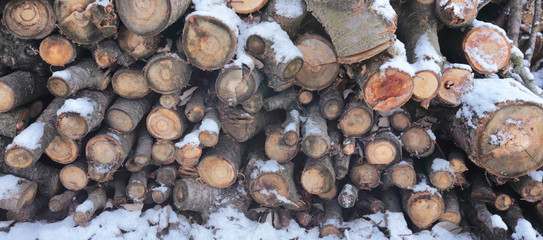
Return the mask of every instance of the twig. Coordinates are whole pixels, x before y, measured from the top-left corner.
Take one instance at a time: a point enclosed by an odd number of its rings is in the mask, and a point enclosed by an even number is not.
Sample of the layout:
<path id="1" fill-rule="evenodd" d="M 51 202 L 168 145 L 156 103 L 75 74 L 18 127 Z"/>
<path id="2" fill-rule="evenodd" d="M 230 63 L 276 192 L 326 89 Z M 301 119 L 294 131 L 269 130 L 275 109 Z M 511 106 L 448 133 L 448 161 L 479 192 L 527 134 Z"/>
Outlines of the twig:
<path id="1" fill-rule="evenodd" d="M 541 0 L 535 0 L 534 14 L 532 24 L 529 41 L 529 47 L 525 55 L 525 59 L 530 65 L 532 58 L 533 54 L 535 50 L 535 45 L 537 37 L 537 28 L 539 24 L 539 21 L 541 17 L 541 13 L 542 9 L 541 4 Z"/>
<path id="2" fill-rule="evenodd" d="M 513 41 L 514 46 L 518 46 L 519 35 L 520 31 L 521 21 L 522 2 L 517 0 L 510 0 L 508 5 L 510 6 L 510 13 L 508 22 L 507 27 L 507 34 L 509 38 Z"/>

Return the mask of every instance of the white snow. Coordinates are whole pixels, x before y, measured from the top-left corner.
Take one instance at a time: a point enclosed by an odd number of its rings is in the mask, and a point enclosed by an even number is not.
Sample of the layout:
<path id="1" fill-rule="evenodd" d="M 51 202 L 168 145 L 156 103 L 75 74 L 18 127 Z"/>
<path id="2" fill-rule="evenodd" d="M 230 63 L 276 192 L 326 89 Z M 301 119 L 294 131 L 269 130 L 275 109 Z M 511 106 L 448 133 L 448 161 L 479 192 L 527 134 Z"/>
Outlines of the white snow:
<path id="1" fill-rule="evenodd" d="M 200 132 L 200 131 L 201 130 L 197 129 L 188 134 L 183 137 L 183 140 L 175 144 L 176 147 L 178 148 L 182 148 L 187 145 L 194 146 L 199 146 L 200 144 L 199 136 Z"/>
<path id="2" fill-rule="evenodd" d="M 250 35 L 257 35 L 274 43 L 271 46 L 275 53 L 275 62 L 287 62 L 292 60 L 298 57 L 303 58 L 303 56 L 301 52 L 294 44 L 290 39 L 287 33 L 275 22 L 261 22 L 261 23 L 250 26 L 247 30 L 243 32 L 243 38 L 247 39 Z"/>
<path id="3" fill-rule="evenodd" d="M 303 15 L 303 10 L 302 5 L 300 0 L 276 0 L 275 3 L 275 10 L 277 15 L 283 16 L 289 18 L 296 18 L 302 15 Z"/>
<path id="4" fill-rule="evenodd" d="M 498 215 L 495 214 L 491 216 L 491 220 L 492 224 L 495 228 L 501 228 L 506 230 L 508 229 L 506 224 L 503 222 L 502 218 Z"/>
<path id="5" fill-rule="evenodd" d="M 285 133 L 292 131 L 298 131 L 298 130 L 295 123 L 291 122 L 285 127 L 284 132 Z M 294 109 L 289 112 L 290 116 L 294 119 L 295 122 L 300 122 L 300 116 L 298 111 Z"/>
<path id="6" fill-rule="evenodd" d="M 543 88 L 543 68 L 535 72 L 533 72 L 534 78 L 534 84 L 538 87 Z"/>
<path id="7" fill-rule="evenodd" d="M 11 199 L 15 196 L 12 195 L 15 194 L 20 191 L 19 190 L 17 186 L 18 183 L 21 178 L 11 175 L 7 174 L 9 175 L 0 176 L 0 183 L 1 181 L 0 188 L 0 200 L 4 200 Z"/>
<path id="8" fill-rule="evenodd" d="M 94 206 L 93 202 L 89 200 L 86 200 L 81 204 L 77 206 L 76 211 L 77 212 L 88 212 L 92 210 L 93 210 Z"/>
<path id="9" fill-rule="evenodd" d="M 159 191 L 163 193 L 166 193 L 168 191 L 168 187 L 162 184 L 161 185 L 153 188 L 152 190 L 155 191 Z"/>
<path id="10" fill-rule="evenodd" d="M 233 65 L 241 67 L 244 65 L 251 69 L 251 70 L 256 66 L 252 57 L 246 53 L 245 48 L 247 39 L 249 36 L 248 32 L 247 34 L 249 28 L 253 26 L 255 24 L 249 24 L 242 21 L 239 27 L 239 32 L 240 32 L 237 38 L 238 44 L 237 43 L 236 55 L 236 59 L 231 63 L 226 65 L 225 68 L 229 67 Z"/>
<path id="11" fill-rule="evenodd" d="M 191 13 L 186 16 L 185 20 L 187 20 L 191 17 L 196 15 L 213 17 L 217 19 L 225 24 L 233 31 L 235 35 L 239 35 L 239 27 L 242 21 L 238 15 L 236 14 L 234 10 L 226 6 L 226 1 L 220 0 L 194 0 L 192 1 L 195 6 L 195 11 Z"/>
<path id="12" fill-rule="evenodd" d="M 415 55 L 417 60 L 413 65 L 417 72 L 420 71 L 430 71 L 435 73 L 441 76 L 441 66 L 443 61 L 443 57 L 438 53 L 429 40 L 428 33 L 426 33 L 420 37 L 414 50 Z"/>
<path id="13" fill-rule="evenodd" d="M 414 187 L 408 188 L 416 192 L 427 192 L 431 194 L 436 194 L 440 196 L 441 196 L 437 189 L 432 187 L 429 185 L 428 185 L 426 176 L 422 174 L 419 174 L 420 182 L 416 185 Z"/>
<path id="14" fill-rule="evenodd" d="M 535 171 L 534 171 L 528 174 L 528 176 L 534 180 L 535 181 L 542 182 L 543 180 L 543 171 L 539 170 Z"/>
<path id="15" fill-rule="evenodd" d="M 453 12 L 456 17 L 463 19 L 467 19 L 469 16 L 465 14 L 472 12 L 473 11 L 469 11 L 469 9 L 473 9 L 477 7 L 475 2 L 470 0 L 464 1 L 457 1 L 443 0 L 439 0 L 439 6 L 442 7 L 446 6 L 445 7 L 444 9 L 452 9 L 452 14 Z"/>
<path id="16" fill-rule="evenodd" d="M 500 59 L 495 57 L 502 54 L 507 49 L 498 49 L 495 54 L 488 54 L 488 52 L 485 52 L 484 49 L 475 44 L 467 45 L 467 48 L 463 50 L 476 62 L 484 69 L 490 72 L 494 72 L 498 71 Z M 508 39 L 504 30 L 497 26 L 489 23 L 476 20 L 472 23 L 474 28 L 489 28 L 497 31 L 499 34 L 497 35 L 486 31 L 482 32 L 480 31 L 473 36 L 476 38 L 483 38 L 487 41 L 491 41 L 500 42 L 502 37 L 506 39 L 510 42 L 512 41 Z"/>
<path id="17" fill-rule="evenodd" d="M 432 131 L 431 129 L 426 129 L 427 134 L 429 135 L 431 139 L 435 141 L 436 140 L 436 136 L 435 135 Z"/>
<path id="18" fill-rule="evenodd" d="M 434 171 L 447 171 L 454 175 L 454 171 L 453 170 L 450 166 L 450 162 L 444 159 L 440 158 L 435 158 L 432 162 L 431 169 Z"/>
<path id="19" fill-rule="evenodd" d="M 52 73 L 52 77 L 57 77 L 63 79 L 67 81 L 71 79 L 71 73 L 67 70 L 64 70 L 60 71 L 56 71 Z"/>
<path id="20" fill-rule="evenodd" d="M 40 121 L 36 121 L 29 126 L 20 133 L 13 139 L 13 143 L 9 145 L 6 149 L 10 149 L 14 144 L 20 147 L 23 147 L 31 150 L 35 150 L 42 147 L 40 143 L 42 136 L 43 138 L 45 123 Z"/>
<path id="21" fill-rule="evenodd" d="M 277 172 L 285 169 L 284 168 L 284 167 L 279 164 L 276 160 L 255 160 L 254 163 L 255 168 L 251 174 L 251 178 L 256 178 L 260 173 L 267 172 Z"/>
<path id="22" fill-rule="evenodd" d="M 204 117 L 204 119 L 201 124 L 199 128 L 199 129 L 201 132 L 205 132 L 205 131 L 214 133 L 219 134 L 219 132 L 220 130 L 218 125 L 213 119 Z"/>
<path id="23" fill-rule="evenodd" d="M 386 68 L 392 68 L 400 70 L 405 72 L 411 76 L 415 76 L 415 69 L 407 60 L 405 45 L 400 41 L 396 38 L 395 42 L 386 50 L 394 57 L 389 60 L 380 66 L 380 74 L 384 76 Z"/>
<path id="24" fill-rule="evenodd" d="M 106 7 L 111 4 L 110 0 L 97 0 L 87 5 L 86 10 L 90 9 L 93 5 L 96 5 Z"/>
<path id="25" fill-rule="evenodd" d="M 267 195 L 269 196 L 273 194 L 277 199 L 279 201 L 282 203 L 287 204 L 291 204 L 292 202 L 284 196 L 278 193 L 276 189 L 271 190 L 265 189 L 263 189 L 259 192 L 262 194 Z"/>
<path id="26" fill-rule="evenodd" d="M 497 104 L 509 101 L 517 101 L 534 102 L 543 106 L 543 99 L 536 95 L 526 88 L 520 83 L 512 79 L 504 79 L 492 78 L 490 79 L 474 79 L 474 85 L 472 91 L 462 96 L 461 100 L 463 104 L 456 114 L 456 118 L 464 118 L 468 120 L 467 124 L 473 128 L 477 128 L 476 124 L 471 120 L 475 117 L 481 120 L 488 113 L 498 109 Z"/>
<path id="27" fill-rule="evenodd" d="M 529 222 L 525 219 L 519 219 L 516 226 L 515 227 L 515 231 L 512 235 L 512 238 L 516 240 L 542 240 L 543 238 L 539 232 L 533 228 L 533 227 L 530 222 Z"/>
<path id="28" fill-rule="evenodd" d="M 344 194 L 348 195 L 349 196 L 358 196 L 358 188 L 351 184 L 346 184 L 343 188 L 341 194 L 340 192 L 340 196 Z M 358 199 L 352 199 L 349 197 L 345 198 L 345 197 L 342 198 L 342 201 L 339 201 L 342 206 L 342 207 L 347 208 L 353 207 L 355 202 Z"/>
<path id="29" fill-rule="evenodd" d="M 466 70 L 471 72 L 473 71 L 470 65 L 466 64 L 456 63 L 447 63 L 446 65 L 445 63 L 444 69 L 451 69 L 449 68 L 461 69 Z"/>
<path id="30" fill-rule="evenodd" d="M 67 113 L 69 112 L 74 113 L 78 113 L 80 116 L 87 117 L 93 112 L 96 106 L 96 103 L 92 100 L 86 97 L 81 97 L 83 98 L 72 99 L 68 99 L 64 102 L 63 106 L 59 109 L 58 109 L 56 113 L 58 117 L 60 115 L 63 113 Z"/>
<path id="31" fill-rule="evenodd" d="M 371 7 L 371 9 L 375 10 L 377 14 L 378 14 L 384 17 L 388 20 L 394 22 L 396 21 L 397 15 L 396 13 L 390 4 L 390 0 L 375 0 Z"/>

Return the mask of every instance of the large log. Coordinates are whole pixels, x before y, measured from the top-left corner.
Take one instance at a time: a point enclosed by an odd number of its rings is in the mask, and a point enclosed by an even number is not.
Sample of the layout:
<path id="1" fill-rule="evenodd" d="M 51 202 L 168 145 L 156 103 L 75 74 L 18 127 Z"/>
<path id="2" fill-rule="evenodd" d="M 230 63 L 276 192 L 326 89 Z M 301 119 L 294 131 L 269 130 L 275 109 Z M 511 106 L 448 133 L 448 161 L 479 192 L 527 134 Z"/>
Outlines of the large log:
<path id="1" fill-rule="evenodd" d="M 41 77 L 37 73 L 22 71 L 17 71 L 7 75 L 0 77 L 0 112 L 7 112 L 19 106 L 30 102 L 46 94 L 46 90 L 45 86 L 47 82 L 45 78 Z"/>
<path id="2" fill-rule="evenodd" d="M 2 175 L 0 178 L 3 184 L 0 201 L 0 208 L 13 211 L 17 211 L 26 205 L 32 202 L 37 192 L 37 184 L 28 180 L 11 175 Z"/>
<path id="3" fill-rule="evenodd" d="M 413 190 L 402 190 L 403 207 L 414 224 L 418 227 L 423 229 L 431 226 L 434 222 L 438 220 L 445 210 L 445 204 L 441 196 L 436 189 L 428 186 L 425 179 L 421 179 L 421 182 L 414 187 Z"/>
<path id="4" fill-rule="evenodd" d="M 465 34 L 462 44 L 462 48 L 468 62 L 474 70 L 480 73 L 487 74 L 495 73 L 504 68 L 508 65 L 511 54 L 511 44 L 505 32 L 500 28 L 492 24 L 475 20 L 472 25 L 472 28 Z"/>
<path id="5" fill-rule="evenodd" d="M 339 72 L 339 66 L 336 52 L 333 46 L 324 38 L 318 35 L 312 34 L 307 34 L 299 37 L 295 42 L 296 46 L 302 52 L 304 64 L 295 77 L 295 84 L 303 88 L 310 90 L 320 90 L 326 88 L 334 82 Z"/>
<path id="6" fill-rule="evenodd" d="M 197 168 L 198 169 L 198 173 L 202 181 L 215 188 L 226 188 L 234 184 L 242 164 L 243 146 L 227 136 L 221 136 L 218 143 L 214 148 L 210 148 L 203 156 L 200 161 Z"/>
<path id="7" fill-rule="evenodd" d="M 102 131 L 89 140 L 86 146 L 86 158 L 93 163 L 95 167 L 100 167 L 103 172 L 109 170 L 118 168 L 124 161 L 127 157 L 135 142 L 135 132 L 126 133 L 122 133 L 110 128 L 104 128 Z"/>
<path id="8" fill-rule="evenodd" d="M 67 39 L 63 36 L 56 34 L 54 34 L 49 36 L 42 40 L 39 47 L 39 54 L 42 59 L 53 66 L 64 66 L 73 62 L 76 58 L 78 54 L 81 50 L 78 46 Z"/>
<path id="9" fill-rule="evenodd" d="M 189 82 L 192 72 L 192 68 L 188 63 L 175 53 L 167 53 L 163 54 L 159 54 L 150 59 L 147 63 L 144 69 L 144 74 L 146 78 L 148 87 L 156 92 L 163 94 L 167 94 L 175 92 L 185 87 Z"/>
<path id="10" fill-rule="evenodd" d="M 134 99 L 118 98 L 113 104 L 107 111 L 105 115 L 105 122 L 111 127 L 119 131 L 124 132 L 129 132 L 134 130 L 138 126 L 139 122 L 143 119 L 144 115 L 148 113 L 151 109 L 156 98 L 156 94 L 149 94 L 144 97 L 139 99 Z"/>
<path id="11" fill-rule="evenodd" d="M 121 97 L 129 99 L 135 99 L 143 97 L 148 94 L 151 90 L 148 85 L 145 77 L 141 69 L 135 67 L 130 69 L 121 69 L 115 72 L 111 80 L 114 91 Z"/>
<path id="12" fill-rule="evenodd" d="M 14 1 L 9 1 L 3 10 L 3 15 L 2 22 L 10 32 L 12 34 L 18 38 L 25 39 L 42 39 L 51 33 L 54 29 L 56 21 L 52 6 L 52 0 L 16 0 Z"/>
<path id="13" fill-rule="evenodd" d="M 155 106 L 147 116 L 146 121 L 146 125 L 148 130 L 151 135 L 158 139 L 168 140 L 172 140 L 180 138 L 185 130 L 187 126 L 185 116 L 181 109 L 170 109 L 164 108 L 160 106 Z"/>

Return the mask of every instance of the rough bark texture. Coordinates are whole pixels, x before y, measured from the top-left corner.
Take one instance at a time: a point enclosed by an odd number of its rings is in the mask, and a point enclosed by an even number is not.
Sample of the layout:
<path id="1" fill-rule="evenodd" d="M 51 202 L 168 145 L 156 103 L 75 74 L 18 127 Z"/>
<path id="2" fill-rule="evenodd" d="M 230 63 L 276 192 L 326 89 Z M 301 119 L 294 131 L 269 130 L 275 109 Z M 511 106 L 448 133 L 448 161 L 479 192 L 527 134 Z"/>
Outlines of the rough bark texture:
<path id="1" fill-rule="evenodd" d="M 108 85 L 110 81 L 110 77 L 105 75 L 105 74 L 96 64 L 92 59 L 85 59 L 61 71 L 53 72 L 53 75 L 49 79 L 47 83 L 47 87 L 51 93 L 57 97 L 68 97 L 83 89 L 87 89 L 104 90 Z"/>
<path id="2" fill-rule="evenodd" d="M 359 189 L 355 186 L 351 184 L 345 184 L 342 189 L 338 196 L 338 203 L 344 208 L 350 208 L 354 206 L 358 199 L 358 195 Z"/>
<path id="3" fill-rule="evenodd" d="M 12 180 L 16 182 L 16 186 L 13 186 L 13 191 L 10 191 L 4 196 L 0 200 L 0 208 L 5 209 L 11 211 L 16 211 L 20 209 L 33 201 L 37 191 L 37 184 L 22 178 L 16 177 L 12 175 L 4 175 L 0 177 L 0 179 L 8 179 Z"/>
<path id="4" fill-rule="evenodd" d="M 263 15 L 263 21 L 274 21 L 278 23 L 284 31 L 288 34 L 291 39 L 294 39 L 298 34 L 300 25 L 307 13 L 307 7 L 305 1 L 301 0 L 297 0 L 290 3 L 292 8 L 297 8 L 301 9 L 301 14 L 297 14 L 295 15 L 291 13 L 285 15 L 284 11 L 277 11 L 282 6 L 278 6 L 282 3 L 275 0 L 270 0 L 267 7 Z M 257 2 L 262 2 L 263 6 L 267 1 L 258 0 Z"/>
<path id="5" fill-rule="evenodd" d="M 84 224 L 90 220 L 96 211 L 104 207 L 106 203 L 107 198 L 105 190 L 101 188 L 97 188 L 90 193 L 86 201 L 81 204 L 82 208 L 76 210 L 73 216 L 74 221 L 78 224 Z"/>
<path id="6" fill-rule="evenodd" d="M 261 110 L 255 113 L 248 113 L 239 107 L 234 108 L 230 108 L 224 105 L 217 106 L 219 112 L 221 125 L 224 131 L 238 142 L 244 142 L 250 139 L 258 134 L 266 126 L 277 122 L 276 116 L 268 112 Z"/>
<path id="7" fill-rule="evenodd" d="M 331 141 L 328 135 L 327 127 L 327 123 L 320 113 L 317 106 L 313 104 L 308 110 L 307 118 L 302 128 L 302 135 L 301 148 L 304 153 L 308 156 L 312 158 L 319 158 L 323 156 L 328 152 L 330 145 Z"/>
<path id="8" fill-rule="evenodd" d="M 140 171 L 135 173 L 131 174 L 130 178 L 126 187 L 126 195 L 130 198 L 135 202 L 142 202 L 146 197 L 147 189 L 147 185 L 149 174 L 149 168 L 145 168 Z"/>
<path id="9" fill-rule="evenodd" d="M 324 208 L 325 212 L 322 221 L 320 232 L 320 237 L 334 236 L 338 237 L 343 236 L 341 232 L 338 228 L 343 222 L 341 211 L 341 207 L 336 199 L 332 199 L 325 202 Z"/>
<path id="10" fill-rule="evenodd" d="M 147 63 L 144 69 L 144 74 L 149 88 L 156 92 L 163 94 L 170 94 L 182 89 L 188 84 L 192 71 L 192 67 L 184 60 L 176 54 L 167 53 L 165 54 L 159 54 L 150 59 Z"/>
<path id="11" fill-rule="evenodd" d="M 187 103 L 184 112 L 187 119 L 191 122 L 200 122 L 204 118 L 205 112 L 204 95 L 204 91 L 200 89 L 198 89 L 192 94 L 190 99 Z"/>
<path id="12" fill-rule="evenodd" d="M 53 196 L 61 190 L 61 183 L 59 179 L 59 170 L 50 166 L 41 163 L 41 162 L 37 162 L 29 168 L 23 169 L 15 169 L 10 167 L 3 163 L 1 164 L 0 168 L 1 172 L 23 178 L 33 182 L 37 183 L 38 187 L 38 192 L 45 196 L 49 197 Z"/>
<path id="13" fill-rule="evenodd" d="M 7 75 L 0 77 L 0 112 L 7 112 L 19 106 L 30 102 L 46 94 L 46 79 L 33 72 L 17 71 Z"/>
<path id="14" fill-rule="evenodd" d="M 197 168 L 198 169 L 198 173 L 201 179 L 210 186 L 217 188 L 226 188 L 233 185 L 238 175 L 238 173 L 242 165 L 243 146 L 228 136 L 221 136 L 217 145 L 213 148 L 209 148 L 207 152 L 203 155 Z"/>
<path id="15" fill-rule="evenodd" d="M 149 164 L 151 158 L 151 154 L 153 142 L 154 142 L 152 137 L 144 126 L 138 131 L 138 133 L 136 145 L 134 156 L 134 162 L 140 165 L 146 166 L 145 165 Z"/>
<path id="16" fill-rule="evenodd" d="M 67 190 L 62 193 L 58 195 L 53 196 L 49 201 L 48 207 L 51 212 L 59 212 L 63 210 L 69 206 L 70 202 L 71 202 L 75 199 L 79 192 L 75 191 Z"/>
<path id="17" fill-rule="evenodd" d="M 0 135 L 12 138 L 14 137 L 28 126 L 30 119 L 30 110 L 26 108 L 21 107 L 4 113 L 0 113 Z"/>
<path id="18" fill-rule="evenodd" d="M 143 97 L 148 94 L 151 90 L 148 85 L 145 77 L 140 69 L 135 68 L 133 69 L 121 69 L 115 72 L 112 78 L 112 86 L 115 92 L 121 97 L 129 99 L 135 99 Z"/>
<path id="19" fill-rule="evenodd" d="M 38 55 L 39 42 L 34 40 L 25 40 L 17 38 L 10 33 L 2 23 L 2 27 L 0 27 L 0 63 L 5 66 L 15 69 L 25 69 L 29 70 L 44 69 L 44 66 L 39 62 L 40 58 Z"/>
<path id="20" fill-rule="evenodd" d="M 116 41 L 112 40 L 106 40 L 93 45 L 90 48 L 95 61 L 100 68 L 107 68 L 115 64 L 127 67 L 134 63 L 136 60 L 127 54 L 121 51 Z"/>
<path id="21" fill-rule="evenodd" d="M 510 183 L 514 190 L 521 196 L 523 200 L 530 202 L 537 202 L 543 199 L 543 184 L 541 181 L 533 179 L 531 176 L 521 176 L 518 181 L 514 181 Z"/>
<path id="22" fill-rule="evenodd" d="M 146 113 L 148 113 L 153 105 L 154 100 L 156 100 L 156 94 L 149 94 L 144 97 L 139 99 L 134 99 L 118 98 L 108 110 L 105 116 L 105 120 L 108 125 L 113 128 L 119 131 L 124 132 L 129 132 L 133 131 L 137 127 L 139 123 L 143 118 Z"/>

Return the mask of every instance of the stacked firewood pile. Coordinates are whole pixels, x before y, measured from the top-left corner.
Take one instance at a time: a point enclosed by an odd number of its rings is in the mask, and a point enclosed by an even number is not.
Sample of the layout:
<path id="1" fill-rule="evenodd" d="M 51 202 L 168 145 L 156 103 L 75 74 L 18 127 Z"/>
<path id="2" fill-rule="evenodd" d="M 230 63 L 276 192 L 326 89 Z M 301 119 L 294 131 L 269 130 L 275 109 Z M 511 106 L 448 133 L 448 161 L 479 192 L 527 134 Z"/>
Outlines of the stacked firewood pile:
<path id="1" fill-rule="evenodd" d="M 539 68 L 543 54 L 540 30 L 541 0 L 524 1 L 432 0 L 389 1 L 385 0 L 253 0 L 247 1 L 191 0 L 135 1 L 131 0 L 13 0 L 4 2 L 0 38 L 0 161 L 0 198 L 1 218 L 19 221 L 57 220 L 73 214 L 74 221 L 83 225 L 102 210 L 109 198 L 119 209 L 171 204 L 179 211 L 203 222 L 216 210 L 230 205 L 255 220 L 274 218 L 275 227 L 286 227 L 292 218 L 305 227 L 321 226 L 321 236 L 342 235 L 339 223 L 379 212 L 403 212 L 413 230 L 427 229 L 439 221 L 448 221 L 487 239 L 509 238 L 519 223 L 543 231 L 543 172 L 537 170 L 543 166 L 543 99 L 531 73 Z"/>

